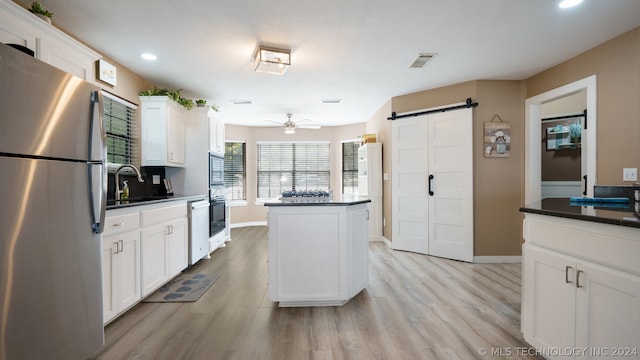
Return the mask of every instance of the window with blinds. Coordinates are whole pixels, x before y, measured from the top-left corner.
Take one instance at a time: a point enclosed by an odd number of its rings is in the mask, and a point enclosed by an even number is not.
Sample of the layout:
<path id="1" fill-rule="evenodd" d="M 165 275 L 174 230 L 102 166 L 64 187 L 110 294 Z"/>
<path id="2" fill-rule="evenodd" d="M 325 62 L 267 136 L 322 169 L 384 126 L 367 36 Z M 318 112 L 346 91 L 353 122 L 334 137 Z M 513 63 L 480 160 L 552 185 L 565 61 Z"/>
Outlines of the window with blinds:
<path id="1" fill-rule="evenodd" d="M 105 128 L 107 140 L 107 161 L 111 166 L 134 163 L 134 153 L 136 141 L 134 126 L 134 122 L 137 106 L 108 93 L 103 92 L 103 104 L 104 108 L 103 121 Z"/>
<path id="2" fill-rule="evenodd" d="M 330 191 L 330 142 L 257 142 L 257 199 L 271 199 L 280 197 L 283 191 L 325 190 Z"/>
<path id="3" fill-rule="evenodd" d="M 239 142 L 229 141 L 225 143 L 224 168 L 224 179 L 225 187 L 231 195 L 231 200 L 246 200 L 246 150 L 246 146 L 245 142 Z"/>
<path id="4" fill-rule="evenodd" d="M 342 194 L 353 194 L 358 192 L 358 149 L 360 145 L 360 141 L 346 141 L 342 143 Z"/>

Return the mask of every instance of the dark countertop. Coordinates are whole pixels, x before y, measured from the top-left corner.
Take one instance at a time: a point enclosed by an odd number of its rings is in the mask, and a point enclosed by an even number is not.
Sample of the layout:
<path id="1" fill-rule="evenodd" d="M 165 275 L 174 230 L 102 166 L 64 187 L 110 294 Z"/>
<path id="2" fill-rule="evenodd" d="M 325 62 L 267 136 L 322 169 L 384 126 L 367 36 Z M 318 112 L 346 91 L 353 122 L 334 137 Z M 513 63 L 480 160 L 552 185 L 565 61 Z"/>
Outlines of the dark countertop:
<path id="1" fill-rule="evenodd" d="M 326 200 L 322 199 L 318 200 L 304 201 L 304 198 L 302 198 L 298 201 L 291 201 L 271 200 L 268 202 L 264 203 L 264 206 L 349 206 L 371 202 L 371 200 L 366 198 L 358 197 L 343 197 L 343 200 L 331 200 L 327 198 Z"/>
<path id="2" fill-rule="evenodd" d="M 190 195 L 186 194 L 175 194 L 172 196 L 155 196 L 133 197 L 127 200 L 121 201 L 118 205 L 114 199 L 108 199 L 107 202 L 106 210 L 118 209 L 128 207 L 147 205 L 152 204 L 180 200 L 191 201 L 204 200 L 209 198 L 207 194 Z"/>
<path id="3" fill-rule="evenodd" d="M 634 203 L 631 201 L 627 207 L 615 208 L 609 208 L 605 206 L 598 205 L 576 206 L 570 204 L 569 198 L 547 198 L 520 208 L 520 212 L 538 214 L 588 221 L 609 224 L 640 228 L 640 217 L 633 212 Z"/>

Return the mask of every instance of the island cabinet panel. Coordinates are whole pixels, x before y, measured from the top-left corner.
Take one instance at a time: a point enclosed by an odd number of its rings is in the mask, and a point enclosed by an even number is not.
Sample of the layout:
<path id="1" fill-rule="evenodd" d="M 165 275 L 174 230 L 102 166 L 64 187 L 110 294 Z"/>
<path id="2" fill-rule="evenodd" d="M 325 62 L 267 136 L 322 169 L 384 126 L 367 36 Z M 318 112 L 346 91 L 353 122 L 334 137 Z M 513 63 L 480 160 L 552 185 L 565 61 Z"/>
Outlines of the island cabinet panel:
<path id="1" fill-rule="evenodd" d="M 316 206 L 301 206 L 293 204 L 289 206 L 270 206 L 268 215 L 269 237 L 269 293 L 271 300 L 279 302 L 279 306 L 335 306 L 344 304 L 368 285 L 368 242 L 367 225 L 368 211 L 366 203 L 358 203 L 353 205 L 335 206 L 320 204 Z"/>
<path id="2" fill-rule="evenodd" d="M 640 270 L 637 263 L 640 258 L 640 229 L 630 227 L 536 214 L 526 213 L 523 229 L 525 241 L 523 248 L 522 330 L 526 341 L 536 348 L 553 349 L 578 349 L 585 352 L 574 358 L 591 358 L 606 357 L 640 359 Z M 560 355 L 548 354 L 548 359 L 567 358 Z"/>

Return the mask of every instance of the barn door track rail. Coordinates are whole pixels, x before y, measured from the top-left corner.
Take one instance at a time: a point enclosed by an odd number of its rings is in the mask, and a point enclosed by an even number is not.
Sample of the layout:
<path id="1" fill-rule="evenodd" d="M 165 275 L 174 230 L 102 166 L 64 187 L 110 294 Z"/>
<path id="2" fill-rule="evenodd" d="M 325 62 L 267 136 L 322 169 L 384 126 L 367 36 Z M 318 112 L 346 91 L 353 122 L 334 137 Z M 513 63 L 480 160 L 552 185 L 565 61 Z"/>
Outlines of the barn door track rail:
<path id="1" fill-rule="evenodd" d="M 403 115 L 397 115 L 396 112 L 392 112 L 391 117 L 388 117 L 387 120 L 396 120 L 402 118 L 409 117 L 413 117 L 433 113 L 437 113 L 455 110 L 467 108 L 474 107 L 478 106 L 478 102 L 473 102 L 471 98 L 467 98 L 465 105 L 460 105 L 423 111 L 419 112 L 402 114 Z"/>

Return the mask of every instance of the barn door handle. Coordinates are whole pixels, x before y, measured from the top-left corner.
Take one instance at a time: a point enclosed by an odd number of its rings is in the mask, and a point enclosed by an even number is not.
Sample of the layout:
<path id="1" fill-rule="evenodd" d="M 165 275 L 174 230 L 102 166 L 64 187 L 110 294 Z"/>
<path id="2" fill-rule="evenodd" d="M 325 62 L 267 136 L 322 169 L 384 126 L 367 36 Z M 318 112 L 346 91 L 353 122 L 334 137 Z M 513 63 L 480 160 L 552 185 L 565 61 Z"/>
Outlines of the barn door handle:
<path id="1" fill-rule="evenodd" d="M 432 190 L 432 180 L 434 179 L 434 175 L 429 175 L 428 179 L 428 192 L 431 197 L 432 195 L 433 197 L 434 193 Z"/>
<path id="2" fill-rule="evenodd" d="M 587 175 L 584 175 L 583 178 L 584 182 L 584 186 L 583 195 L 586 196 L 587 194 Z"/>

